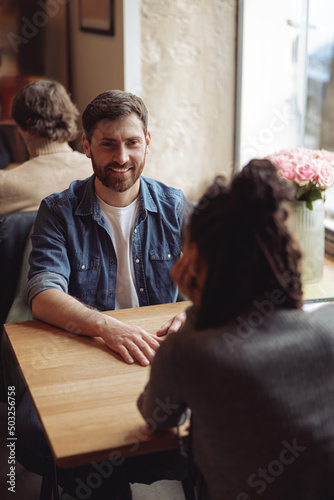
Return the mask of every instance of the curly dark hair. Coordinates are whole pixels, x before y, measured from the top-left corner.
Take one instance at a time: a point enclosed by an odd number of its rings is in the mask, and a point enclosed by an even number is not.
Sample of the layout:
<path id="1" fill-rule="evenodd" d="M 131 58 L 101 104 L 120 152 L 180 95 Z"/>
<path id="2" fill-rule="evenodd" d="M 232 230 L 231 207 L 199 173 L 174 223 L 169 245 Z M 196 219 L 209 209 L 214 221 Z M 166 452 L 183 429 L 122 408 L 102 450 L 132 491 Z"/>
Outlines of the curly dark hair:
<path id="1" fill-rule="evenodd" d="M 289 308 L 300 308 L 302 304 L 302 293 L 299 266 L 301 255 L 285 223 L 288 213 L 284 206 L 284 201 L 292 200 L 293 192 L 288 182 L 279 175 L 275 166 L 268 160 L 258 160 L 254 159 L 234 176 L 229 185 L 221 176 L 217 178 L 195 207 L 188 225 L 190 240 L 197 243 L 200 255 L 204 257 L 209 267 L 198 318 L 197 328 L 205 328 L 218 325 L 239 313 L 261 294 L 270 294 L 274 291 L 280 290 L 283 297 L 282 306 Z"/>
<path id="2" fill-rule="evenodd" d="M 76 121 L 79 115 L 78 111 L 71 99 L 65 88 L 58 82 L 50 80 L 39 80 L 28 84 L 18 91 L 12 102 L 12 117 L 21 129 L 39 137 L 46 138 L 55 142 L 67 142 L 75 139 L 78 131 Z"/>
<path id="3" fill-rule="evenodd" d="M 148 112 L 146 107 L 141 98 L 131 93 L 120 90 L 109 90 L 100 94 L 89 103 L 83 113 L 82 118 L 82 123 L 86 136 L 90 142 L 96 123 L 102 120 L 113 120 L 126 117 L 135 112 L 141 121 L 142 121 L 144 134 L 146 137 L 148 129 Z"/>

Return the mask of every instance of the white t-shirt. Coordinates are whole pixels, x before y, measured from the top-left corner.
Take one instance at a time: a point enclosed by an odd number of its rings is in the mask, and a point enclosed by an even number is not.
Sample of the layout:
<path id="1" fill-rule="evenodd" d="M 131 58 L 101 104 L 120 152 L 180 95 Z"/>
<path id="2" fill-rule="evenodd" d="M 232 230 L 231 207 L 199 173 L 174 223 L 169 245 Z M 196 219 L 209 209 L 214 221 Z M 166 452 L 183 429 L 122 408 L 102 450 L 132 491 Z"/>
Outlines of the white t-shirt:
<path id="1" fill-rule="evenodd" d="M 101 198 L 97 197 L 101 209 L 106 219 L 108 227 L 115 250 L 117 258 L 117 277 L 116 296 L 115 309 L 121 309 L 126 308 L 139 307 L 138 297 L 136 292 L 136 288 L 132 256 L 132 234 L 133 234 L 139 201 L 139 197 L 126 207 L 113 207 L 104 202 Z"/>

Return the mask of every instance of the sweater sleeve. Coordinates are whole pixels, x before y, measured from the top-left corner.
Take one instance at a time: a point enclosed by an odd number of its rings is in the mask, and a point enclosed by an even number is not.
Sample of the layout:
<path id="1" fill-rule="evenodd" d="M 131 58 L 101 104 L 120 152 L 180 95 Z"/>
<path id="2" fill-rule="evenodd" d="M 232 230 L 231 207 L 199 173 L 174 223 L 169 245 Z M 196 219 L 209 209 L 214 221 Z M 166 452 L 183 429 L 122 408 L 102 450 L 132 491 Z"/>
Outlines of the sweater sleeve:
<path id="1" fill-rule="evenodd" d="M 150 379 L 143 392 L 140 396 L 137 403 L 139 409 L 144 418 L 153 430 L 158 429 L 164 429 L 180 425 L 185 421 L 187 406 L 182 397 L 180 385 L 178 382 L 178 356 L 174 356 L 177 349 L 178 340 L 177 336 L 182 334 L 178 332 L 169 336 L 159 348 L 152 363 Z"/>

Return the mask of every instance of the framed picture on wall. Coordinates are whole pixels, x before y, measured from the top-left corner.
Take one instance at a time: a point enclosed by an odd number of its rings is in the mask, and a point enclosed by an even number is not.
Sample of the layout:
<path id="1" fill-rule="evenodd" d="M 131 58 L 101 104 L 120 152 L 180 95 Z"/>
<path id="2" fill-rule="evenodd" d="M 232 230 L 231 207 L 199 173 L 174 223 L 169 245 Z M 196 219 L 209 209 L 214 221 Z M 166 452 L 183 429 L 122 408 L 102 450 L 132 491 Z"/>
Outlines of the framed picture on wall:
<path id="1" fill-rule="evenodd" d="M 80 30 L 82 31 L 112 36 L 114 33 L 114 0 L 93 0 L 79 0 L 79 14 Z"/>

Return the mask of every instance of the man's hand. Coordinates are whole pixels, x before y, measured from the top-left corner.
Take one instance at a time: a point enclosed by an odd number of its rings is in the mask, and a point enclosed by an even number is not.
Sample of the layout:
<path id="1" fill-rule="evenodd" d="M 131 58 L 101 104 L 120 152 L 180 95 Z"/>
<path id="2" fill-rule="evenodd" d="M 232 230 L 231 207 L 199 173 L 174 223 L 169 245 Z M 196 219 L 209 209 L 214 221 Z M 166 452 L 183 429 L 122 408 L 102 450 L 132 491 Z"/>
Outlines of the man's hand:
<path id="1" fill-rule="evenodd" d="M 126 363 L 132 364 L 136 359 L 141 365 L 145 366 L 149 365 L 152 360 L 157 349 L 162 341 L 160 338 L 147 332 L 141 328 L 136 326 L 126 324 L 108 316 L 106 316 L 107 319 L 112 320 L 108 328 L 101 333 L 100 335 L 110 349 L 120 354 Z"/>
<path id="2" fill-rule="evenodd" d="M 165 323 L 165 324 L 161 326 L 157 332 L 157 335 L 160 337 L 167 334 L 173 333 L 179 330 L 183 325 L 186 319 L 186 314 L 187 313 L 183 312 L 176 315 Z"/>

